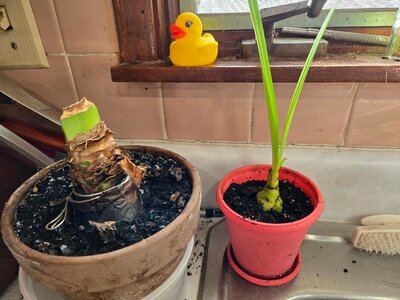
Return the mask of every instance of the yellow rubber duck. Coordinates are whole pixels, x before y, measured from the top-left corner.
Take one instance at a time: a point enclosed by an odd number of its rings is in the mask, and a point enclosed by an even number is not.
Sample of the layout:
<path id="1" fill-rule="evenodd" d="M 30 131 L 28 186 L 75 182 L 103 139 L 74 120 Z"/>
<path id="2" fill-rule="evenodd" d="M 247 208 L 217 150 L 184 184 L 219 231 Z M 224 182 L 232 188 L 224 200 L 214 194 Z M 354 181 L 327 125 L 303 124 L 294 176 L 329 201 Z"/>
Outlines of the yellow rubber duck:
<path id="1" fill-rule="evenodd" d="M 176 40 L 170 44 L 170 58 L 173 64 L 177 66 L 202 66 L 210 64 L 214 62 L 218 53 L 218 44 L 212 35 L 208 33 L 202 35 L 203 27 L 201 20 L 197 15 L 189 12 L 184 12 L 178 16 L 175 23 L 170 26 L 171 37 Z"/>

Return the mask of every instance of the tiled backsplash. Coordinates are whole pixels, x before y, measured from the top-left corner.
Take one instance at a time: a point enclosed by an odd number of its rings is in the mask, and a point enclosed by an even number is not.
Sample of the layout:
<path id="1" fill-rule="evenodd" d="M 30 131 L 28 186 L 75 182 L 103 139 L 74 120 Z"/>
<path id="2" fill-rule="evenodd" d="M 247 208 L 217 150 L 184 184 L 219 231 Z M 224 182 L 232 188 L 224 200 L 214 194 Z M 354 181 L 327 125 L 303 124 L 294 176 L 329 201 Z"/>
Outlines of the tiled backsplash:
<path id="1" fill-rule="evenodd" d="M 159 140 L 179 140 L 218 141 L 248 143 L 263 143 L 269 139 L 266 115 L 263 99 L 263 88 L 261 83 L 117 83 L 111 81 L 110 67 L 118 63 L 118 44 L 111 0 L 30 0 L 50 65 L 50 69 L 34 69 L 4 70 L 0 73 L 17 81 L 23 86 L 59 109 L 74 102 L 84 96 L 97 103 L 105 120 L 120 138 Z M 289 138 L 289 143 L 302 144 L 322 144 L 351 146 L 400 147 L 400 85 L 396 83 L 389 84 L 377 83 L 307 83 L 302 93 Z M 294 83 L 276 83 L 276 91 L 282 122 L 294 87 Z"/>
<path id="2" fill-rule="evenodd" d="M 322 84 L 312 83 L 307 83 L 304 88 L 297 106 L 288 140 L 290 143 L 311 144 L 322 144 L 341 145 L 350 113 L 353 101 L 358 85 L 354 83 L 326 83 Z M 256 85 L 254 104 L 252 136 L 256 142 L 269 140 L 270 136 L 268 130 L 268 121 L 266 116 L 263 86 L 261 83 Z M 283 130 L 284 123 L 293 92 L 295 87 L 295 83 L 287 83 L 285 84 L 277 84 L 275 90 L 278 101 L 278 107 L 281 129 Z"/>
<path id="3" fill-rule="evenodd" d="M 327 221 L 342 221 L 358 224 L 361 217 L 374 214 L 386 214 L 400 211 L 400 202 L 398 198 L 400 191 L 398 180 L 400 176 L 400 149 L 355 149 L 320 146 L 288 146 L 285 151 L 286 160 L 284 166 L 300 172 L 311 179 L 318 187 L 323 195 L 325 206 L 321 219 Z M 196 143 L 125 140 L 119 140 L 120 145 L 128 145 L 134 143 L 159 147 L 173 151 L 183 156 L 191 162 L 200 174 L 202 186 L 202 208 L 218 208 L 215 196 L 218 183 L 227 173 L 239 167 L 254 164 L 270 163 L 271 147 L 266 145 L 219 143 Z"/>

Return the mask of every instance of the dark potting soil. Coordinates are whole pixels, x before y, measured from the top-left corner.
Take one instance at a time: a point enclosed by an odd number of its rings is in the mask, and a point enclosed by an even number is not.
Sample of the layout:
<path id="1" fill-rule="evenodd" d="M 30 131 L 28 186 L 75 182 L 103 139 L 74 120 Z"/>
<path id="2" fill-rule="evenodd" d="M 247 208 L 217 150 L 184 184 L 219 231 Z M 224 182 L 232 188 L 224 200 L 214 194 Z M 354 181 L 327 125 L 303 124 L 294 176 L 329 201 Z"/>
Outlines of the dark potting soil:
<path id="1" fill-rule="evenodd" d="M 281 213 L 273 211 L 268 212 L 264 212 L 261 205 L 257 201 L 256 196 L 257 192 L 263 188 L 265 184 L 265 181 L 250 181 L 240 184 L 232 183 L 224 194 L 224 199 L 228 206 L 243 217 L 253 220 L 266 223 L 287 223 L 302 219 L 313 211 L 313 206 L 308 196 L 299 188 L 287 180 L 279 181 L 279 188 L 281 197 L 283 200 L 283 209 Z"/>
<path id="2" fill-rule="evenodd" d="M 72 185 L 69 174 L 70 169 L 68 165 L 53 171 L 45 178 L 37 183 L 35 187 L 18 206 L 14 223 L 16 233 L 21 240 L 30 247 L 42 252 L 55 255 L 74 256 L 93 255 L 113 251 L 131 245 L 156 233 L 176 218 L 184 208 L 190 197 L 192 190 L 192 184 L 189 171 L 174 160 L 157 155 L 139 151 L 130 151 L 129 153 L 134 164 L 147 167 L 146 174 L 139 189 L 143 205 L 143 210 L 139 217 L 131 223 L 126 221 L 117 221 L 115 239 L 104 243 L 100 237 L 97 230 L 87 223 L 83 223 L 76 217 L 73 206 L 69 204 L 67 221 L 58 229 L 51 231 L 45 229 L 45 225 L 52 220 L 62 211 L 64 204 L 50 206 L 49 201 L 65 198 L 72 190 Z"/>

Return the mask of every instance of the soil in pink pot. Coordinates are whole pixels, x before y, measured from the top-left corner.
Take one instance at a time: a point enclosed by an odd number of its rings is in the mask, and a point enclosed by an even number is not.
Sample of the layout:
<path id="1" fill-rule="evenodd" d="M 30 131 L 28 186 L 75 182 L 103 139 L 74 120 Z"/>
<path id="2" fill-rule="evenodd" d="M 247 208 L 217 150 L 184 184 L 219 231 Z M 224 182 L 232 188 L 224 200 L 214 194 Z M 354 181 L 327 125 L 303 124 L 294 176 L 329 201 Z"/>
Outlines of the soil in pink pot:
<path id="1" fill-rule="evenodd" d="M 280 193 L 284 203 L 283 210 L 281 213 L 273 211 L 268 212 L 264 212 L 261 206 L 257 201 L 256 196 L 257 192 L 263 188 L 265 184 L 265 181 L 261 181 L 251 180 L 240 184 L 234 183 L 231 184 L 224 194 L 224 200 L 231 209 L 243 217 L 253 220 L 265 223 L 287 223 L 302 219 L 311 213 L 314 209 L 309 197 L 299 188 L 287 180 L 280 180 L 279 185 Z"/>

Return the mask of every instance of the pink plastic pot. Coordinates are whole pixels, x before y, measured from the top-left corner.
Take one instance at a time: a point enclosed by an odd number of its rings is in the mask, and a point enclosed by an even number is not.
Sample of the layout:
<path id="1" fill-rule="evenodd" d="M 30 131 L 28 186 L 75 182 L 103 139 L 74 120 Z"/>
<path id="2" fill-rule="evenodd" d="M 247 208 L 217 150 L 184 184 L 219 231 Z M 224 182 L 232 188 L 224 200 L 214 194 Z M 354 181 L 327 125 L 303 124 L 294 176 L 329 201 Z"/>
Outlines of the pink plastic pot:
<path id="1" fill-rule="evenodd" d="M 232 267 L 240 276 L 253 283 L 266 286 L 277 285 L 288 282 L 296 276 L 300 268 L 299 250 L 308 229 L 318 218 L 322 212 L 324 204 L 320 191 L 312 181 L 303 175 L 287 168 L 281 168 L 279 180 L 287 180 L 303 190 L 310 198 L 314 208 L 311 214 L 300 220 L 291 223 L 273 224 L 254 221 L 243 217 L 228 207 L 223 198 L 224 193 L 232 183 L 241 183 L 252 180 L 266 180 L 268 170 L 272 167 L 268 165 L 251 165 L 236 169 L 225 176 L 218 185 L 217 192 L 217 202 L 220 208 L 225 215 L 230 236 L 230 245 L 228 249 L 228 259 Z"/>

